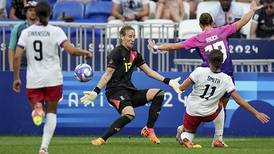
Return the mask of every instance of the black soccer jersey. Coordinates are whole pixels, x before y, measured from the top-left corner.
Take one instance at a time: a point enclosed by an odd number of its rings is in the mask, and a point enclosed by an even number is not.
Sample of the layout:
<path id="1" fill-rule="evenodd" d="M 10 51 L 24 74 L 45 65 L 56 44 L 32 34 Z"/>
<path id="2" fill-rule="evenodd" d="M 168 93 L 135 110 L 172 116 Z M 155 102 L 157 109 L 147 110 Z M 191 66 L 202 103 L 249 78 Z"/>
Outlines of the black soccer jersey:
<path id="1" fill-rule="evenodd" d="M 254 15 L 253 17 L 253 21 L 256 22 L 257 22 L 256 37 L 261 38 L 268 38 L 273 36 L 274 34 L 274 15 L 270 16 L 267 16 L 265 12 L 264 8 L 260 8 L 262 9 L 257 10 Z"/>
<path id="2" fill-rule="evenodd" d="M 116 89 L 114 90 L 123 89 L 135 89 L 135 88 L 131 81 L 131 77 L 133 72 L 135 68 L 140 66 L 144 64 L 145 62 L 142 56 L 139 52 L 132 50 L 133 49 L 130 50 L 121 45 L 112 50 L 107 59 L 108 62 L 107 67 L 110 67 L 115 69 L 111 79 L 110 80 L 107 84 L 106 89 L 106 91 Z"/>

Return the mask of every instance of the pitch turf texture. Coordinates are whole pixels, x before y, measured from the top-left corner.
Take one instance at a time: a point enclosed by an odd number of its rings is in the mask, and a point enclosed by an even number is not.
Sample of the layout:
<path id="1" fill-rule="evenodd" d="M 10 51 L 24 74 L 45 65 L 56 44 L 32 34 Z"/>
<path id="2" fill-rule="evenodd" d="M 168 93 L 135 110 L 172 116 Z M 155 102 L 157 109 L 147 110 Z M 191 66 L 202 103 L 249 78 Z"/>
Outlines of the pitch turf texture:
<path id="1" fill-rule="evenodd" d="M 274 154 L 274 137 L 268 138 L 226 138 L 226 143 L 231 147 L 224 149 L 218 149 L 210 147 L 211 142 L 211 138 L 196 138 L 195 141 L 204 147 L 200 149 L 188 149 L 184 148 L 177 143 L 174 138 L 170 137 L 161 137 L 161 145 L 156 145 L 150 142 L 146 138 L 136 137 L 114 137 L 110 139 L 107 144 L 100 147 L 94 147 L 89 144 L 91 137 L 57 137 L 59 136 L 53 138 L 52 142 L 49 149 L 49 154 L 86 154 L 90 153 L 99 154 L 162 154 L 175 154 L 179 153 L 184 154 L 195 154 L 199 153 L 206 154 L 268 154 Z M 37 154 L 41 140 L 41 137 L 21 137 L 0 136 L 0 154 Z"/>

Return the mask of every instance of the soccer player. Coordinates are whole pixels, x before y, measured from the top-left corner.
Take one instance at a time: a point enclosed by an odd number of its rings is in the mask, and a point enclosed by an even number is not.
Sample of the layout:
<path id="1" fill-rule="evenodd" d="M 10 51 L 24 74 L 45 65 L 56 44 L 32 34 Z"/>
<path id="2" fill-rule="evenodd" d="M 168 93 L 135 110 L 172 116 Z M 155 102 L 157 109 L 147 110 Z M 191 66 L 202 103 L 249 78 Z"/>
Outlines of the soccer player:
<path id="1" fill-rule="evenodd" d="M 186 111 L 184 116 L 183 125 L 183 131 L 179 137 L 179 143 L 183 145 L 188 148 L 192 148 L 193 146 L 192 140 L 193 140 L 196 130 L 201 122 L 208 122 L 217 119 L 217 121 L 221 121 L 224 117 L 224 113 L 222 108 L 219 104 L 219 100 L 226 92 L 229 93 L 236 102 L 238 104 L 245 109 L 254 115 L 259 120 L 263 123 L 267 123 L 270 118 L 263 113 L 259 112 L 251 106 L 244 100 L 240 97 L 236 90 L 231 77 L 226 74 L 221 72 L 221 67 L 223 60 L 223 53 L 219 50 L 214 49 L 208 54 L 208 59 L 209 67 L 199 67 L 194 70 L 185 81 L 181 84 L 180 89 L 182 92 L 188 88 L 192 85 L 193 90 L 188 97 L 186 104 Z M 221 145 L 221 143 L 217 143 L 218 140 L 213 140 L 212 146 L 215 147 L 214 144 Z M 214 125 L 218 125 L 215 121 Z"/>
<path id="2" fill-rule="evenodd" d="M 18 40 L 23 30 L 32 25 L 36 22 L 36 17 L 35 8 L 37 4 L 37 2 L 35 1 L 28 1 L 28 3 L 24 6 L 24 10 L 26 17 L 26 21 L 25 21 L 21 23 L 17 23 L 19 24 L 15 25 L 11 32 L 10 40 L 9 45 L 9 51 L 8 55 L 9 65 L 10 71 L 13 71 L 13 60 L 16 47 Z M 26 58 L 25 54 L 22 58 L 21 67 L 21 69 L 26 69 L 27 65 Z"/>
<path id="3" fill-rule="evenodd" d="M 48 154 L 48 146 L 56 128 L 56 112 L 59 99 L 62 97 L 63 77 L 58 54 L 58 50 L 59 46 L 64 48 L 69 53 L 73 55 L 82 56 L 89 58 L 93 55 L 90 52 L 80 49 L 72 47 L 65 34 L 60 28 L 47 24 L 51 14 L 51 9 L 48 3 L 44 1 L 38 3 L 35 9 L 38 19 L 38 23 L 35 24 L 22 31 L 22 33 L 19 39 L 17 46 L 13 64 L 14 68 L 14 75 L 13 88 L 15 92 L 21 92 L 21 83 L 19 71 L 22 56 L 24 51 L 26 52 L 27 62 L 27 82 L 26 80 L 27 95 L 33 109 L 32 114 L 33 120 L 36 125 L 40 125 L 42 122 L 44 114 L 43 107 L 46 107 L 46 120 L 43 131 L 42 143 L 38 154 Z"/>
<path id="4" fill-rule="evenodd" d="M 156 45 L 154 41 L 149 40 L 149 46 L 154 49 L 159 50 L 166 50 L 168 51 L 183 48 L 188 49 L 197 47 L 199 50 L 199 54 L 203 60 L 202 67 L 209 67 L 208 60 L 208 56 L 210 52 L 214 49 L 219 49 L 223 54 L 223 63 L 221 67 L 221 71 L 232 77 L 233 82 L 234 81 L 233 74 L 233 69 L 231 57 L 228 46 L 228 42 L 227 40 L 229 36 L 235 33 L 239 30 L 245 25 L 246 25 L 253 15 L 257 9 L 257 5 L 255 1 L 252 1 L 250 9 L 241 19 L 234 23 L 219 27 L 215 28 L 212 26 L 214 25 L 212 17 L 209 13 L 204 13 L 199 17 L 200 26 L 203 32 L 188 39 L 182 42 L 176 43 L 169 43 L 158 45 Z M 220 100 L 225 108 L 229 100 L 230 95 L 226 93 Z M 222 140 L 222 133 L 220 134 L 215 134 L 218 139 Z M 226 145 L 223 143 L 224 147 Z M 180 129 L 177 131 L 181 131 Z"/>
<path id="5" fill-rule="evenodd" d="M 98 146 L 106 143 L 107 139 L 118 132 L 127 124 L 133 120 L 135 116 L 134 108 L 144 105 L 149 102 L 152 102 L 149 111 L 148 120 L 146 126 L 142 129 L 141 134 L 142 136 L 146 137 L 153 142 L 160 145 L 160 141 L 155 134 L 154 129 L 154 125 L 160 113 L 162 104 L 164 97 L 165 92 L 163 90 L 154 88 L 137 90 L 131 81 L 131 77 L 134 70 L 137 66 L 145 73 L 150 77 L 163 82 L 170 85 L 175 91 L 179 92 L 179 82 L 180 78 L 175 79 L 165 78 L 161 75 L 150 68 L 145 62 L 140 53 L 133 49 L 135 38 L 135 30 L 130 26 L 124 26 L 120 31 L 121 45 L 113 49 L 109 55 L 107 61 L 108 61 L 107 68 L 105 72 L 102 76 L 97 85 L 92 91 L 84 91 L 84 95 L 81 99 L 81 101 L 84 105 L 88 105 L 95 100 L 97 96 L 100 92 L 102 88 L 106 85 L 106 96 L 110 104 L 118 111 L 121 116 L 113 122 L 111 126 L 103 136 L 99 138 L 92 140 L 91 143 L 96 146 Z"/>

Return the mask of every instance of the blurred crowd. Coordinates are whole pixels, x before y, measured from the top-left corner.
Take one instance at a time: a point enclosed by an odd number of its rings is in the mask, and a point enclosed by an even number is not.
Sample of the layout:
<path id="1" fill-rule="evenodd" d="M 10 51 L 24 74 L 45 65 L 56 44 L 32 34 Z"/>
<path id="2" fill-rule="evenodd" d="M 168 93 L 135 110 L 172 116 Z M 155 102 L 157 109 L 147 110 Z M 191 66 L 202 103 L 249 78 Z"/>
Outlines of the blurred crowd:
<path id="1" fill-rule="evenodd" d="M 197 7 L 201 2 L 208 1 L 214 1 L 214 0 L 116 0 L 112 0 L 112 14 L 108 17 L 108 21 L 114 20 L 129 21 L 144 21 L 148 19 L 168 19 L 174 22 L 179 23 L 184 20 L 193 19 L 198 19 L 197 11 Z M 274 38 L 274 0 L 256 0 L 260 7 L 255 14 L 252 20 L 250 30 L 250 38 Z M 240 19 L 244 15 L 244 10 L 237 2 L 249 4 L 252 0 L 215 0 L 215 2 L 220 3 L 208 11 L 212 16 L 216 26 L 220 26 L 232 23 Z M 24 5 L 26 5 L 29 0 L 0 0 L 0 19 L 6 19 L 4 18 L 15 19 L 20 19 L 25 20 L 24 9 Z M 47 0 L 52 4 L 57 3 L 61 3 L 65 1 L 76 1 L 86 3 L 93 1 L 101 1 L 99 0 Z M 243 33 L 239 32 L 232 37 L 241 38 L 247 37 Z M 11 2 L 10 9 L 9 7 L 9 11 L 6 6 L 8 2 Z"/>

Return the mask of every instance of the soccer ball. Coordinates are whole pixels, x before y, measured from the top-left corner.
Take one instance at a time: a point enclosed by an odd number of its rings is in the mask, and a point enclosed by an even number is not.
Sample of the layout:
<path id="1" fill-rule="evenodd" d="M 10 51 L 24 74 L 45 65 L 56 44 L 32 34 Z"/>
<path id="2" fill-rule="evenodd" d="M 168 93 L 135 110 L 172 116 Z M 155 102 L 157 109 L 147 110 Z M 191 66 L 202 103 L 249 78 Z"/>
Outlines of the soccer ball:
<path id="1" fill-rule="evenodd" d="M 91 65 L 85 64 L 80 64 L 77 66 L 76 67 L 74 71 L 74 75 L 77 80 L 81 82 L 86 82 L 90 80 L 91 80 L 91 79 L 93 75 L 93 71 L 91 67 L 89 66 Z"/>

